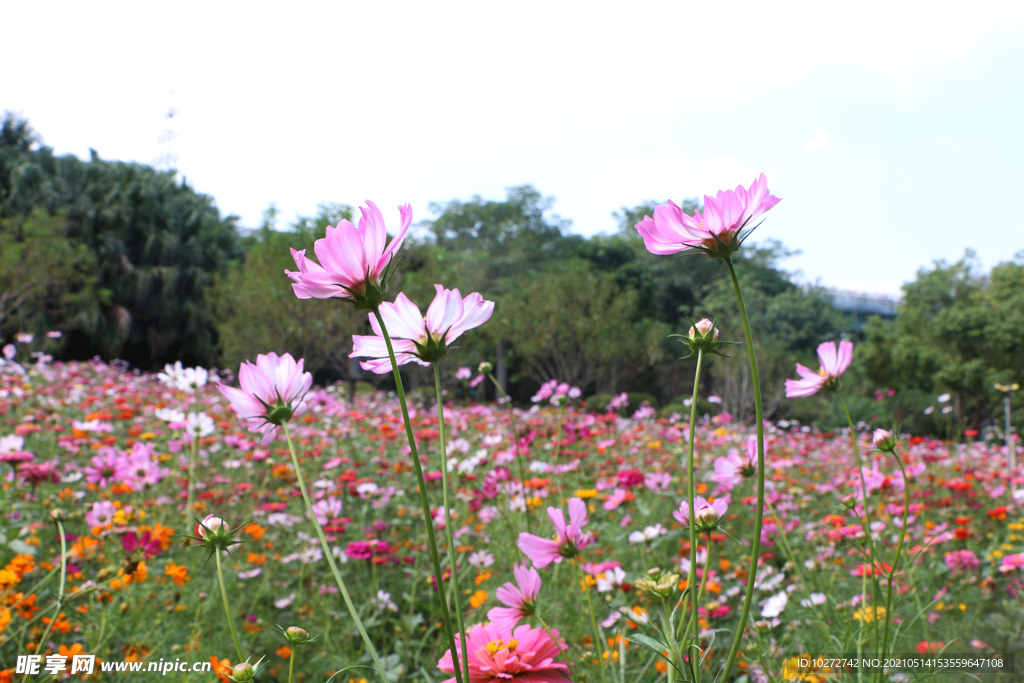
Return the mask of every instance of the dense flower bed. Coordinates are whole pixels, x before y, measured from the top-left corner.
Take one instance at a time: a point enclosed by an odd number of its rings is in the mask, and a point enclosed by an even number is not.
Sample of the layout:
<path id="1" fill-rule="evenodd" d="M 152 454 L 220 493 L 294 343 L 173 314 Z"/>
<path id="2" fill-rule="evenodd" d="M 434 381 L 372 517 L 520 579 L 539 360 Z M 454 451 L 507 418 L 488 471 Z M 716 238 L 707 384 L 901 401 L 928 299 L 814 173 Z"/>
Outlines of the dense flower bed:
<path id="1" fill-rule="evenodd" d="M 269 657 L 269 676 L 284 680 L 294 647 L 296 672 L 319 681 L 347 667 L 370 664 L 306 517 L 283 434 L 264 444 L 241 423 L 211 381 L 193 392 L 170 388 L 154 377 L 95 362 L 4 367 L 0 392 L 0 460 L 6 468 L 0 584 L 0 660 L 11 668 L 18 655 L 90 653 L 102 660 L 235 660 L 213 562 L 191 537 L 204 535 L 195 522 L 213 514 L 239 530 L 223 562 L 230 613 L 246 655 Z M 513 680 L 657 680 L 668 667 L 656 647 L 690 570 L 685 496 L 685 419 L 644 409 L 632 416 L 588 413 L 576 402 L 514 411 L 522 437 L 515 445 L 505 406 L 451 403 L 444 409 L 454 501 L 450 514 L 470 647 L 471 680 L 491 680 L 480 671 L 508 671 Z M 907 481 L 891 457 L 872 449 L 868 433 L 858 435 L 867 466 L 859 473 L 848 434 L 823 434 L 799 425 L 767 426 L 767 501 L 752 620 L 735 675 L 766 681 L 797 653 L 855 652 L 889 616 L 895 652 L 1010 652 L 1022 625 L 1020 568 L 1024 567 L 1024 526 L 1010 490 L 1005 450 L 981 443 L 954 444 L 914 437 L 900 443 Z M 441 680 L 451 675 L 416 490 L 398 402 L 383 394 L 361 393 L 351 404 L 337 388 L 314 389 L 290 426 L 313 506 L 371 639 L 396 680 Z M 746 579 L 747 537 L 753 515 L 751 429 L 722 414 L 701 419 L 696 435 L 699 550 L 699 623 L 708 673 L 727 650 Z M 411 416 L 438 529 L 446 523 L 440 495 L 437 412 L 434 405 L 412 403 Z M 889 612 L 868 579 L 888 572 L 905 512 L 908 534 Z M 864 528 L 847 512 L 859 503 L 862 473 L 869 496 L 866 507 L 881 560 L 873 566 L 860 557 Z M 62 604 L 58 605 L 61 541 L 56 519 L 65 533 L 67 580 Z M 189 453 L 196 438 L 194 510 L 187 512 Z M 273 626 L 305 628 L 315 642 L 288 641 Z M 373 679 L 373 669 L 346 669 L 335 681 Z"/>

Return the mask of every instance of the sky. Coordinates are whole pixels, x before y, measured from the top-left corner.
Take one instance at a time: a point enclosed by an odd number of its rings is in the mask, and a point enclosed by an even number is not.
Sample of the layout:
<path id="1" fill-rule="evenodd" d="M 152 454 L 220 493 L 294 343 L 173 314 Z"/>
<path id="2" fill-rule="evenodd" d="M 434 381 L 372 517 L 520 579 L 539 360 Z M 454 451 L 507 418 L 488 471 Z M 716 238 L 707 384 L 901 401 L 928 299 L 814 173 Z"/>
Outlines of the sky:
<path id="1" fill-rule="evenodd" d="M 415 221 L 431 218 L 430 204 L 479 197 L 502 200 L 508 187 L 529 184 L 555 199 L 554 212 L 573 221 L 571 231 L 588 236 L 617 230 L 613 212 L 652 200 L 695 198 L 752 181 L 762 171 L 781 203 L 769 213 L 753 239 L 776 239 L 800 253 L 782 262 L 801 281 L 848 290 L 892 295 L 937 259 L 956 261 L 972 248 L 984 270 L 1024 250 L 1024 216 L 1017 208 L 1024 176 L 1024 8 L 1020 1 L 804 3 L 726 2 L 525 2 L 508 3 L 397 2 L 241 3 L 17 3 L 6 8 L 2 52 L 7 67 L 0 83 L 0 109 L 22 114 L 56 153 L 140 162 L 171 168 L 247 228 L 259 225 L 264 209 L 275 202 L 285 223 L 327 201 L 358 205 L 369 198 L 382 207 L 389 225 L 398 225 L 398 204 L 411 202 Z"/>

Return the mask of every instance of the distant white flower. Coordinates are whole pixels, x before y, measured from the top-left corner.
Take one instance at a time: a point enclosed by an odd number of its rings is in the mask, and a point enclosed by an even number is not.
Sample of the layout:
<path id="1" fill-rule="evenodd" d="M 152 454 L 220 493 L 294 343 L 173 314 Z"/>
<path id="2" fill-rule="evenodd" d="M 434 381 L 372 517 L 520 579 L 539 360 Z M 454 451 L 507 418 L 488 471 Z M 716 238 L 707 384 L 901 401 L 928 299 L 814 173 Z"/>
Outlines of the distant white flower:
<path id="1" fill-rule="evenodd" d="M 615 567 L 604 571 L 602 574 L 596 577 L 596 590 L 601 593 L 613 591 L 615 588 L 623 583 L 626 577 L 625 573 L 620 567 Z"/>
<path id="2" fill-rule="evenodd" d="M 295 598 L 296 593 L 292 592 L 291 594 L 284 598 L 275 601 L 274 606 L 280 609 L 284 609 L 291 605 Z"/>
<path id="3" fill-rule="evenodd" d="M 709 403 L 716 404 L 720 404 L 723 402 L 722 398 L 716 395 L 710 395 L 707 400 Z"/>
<path id="4" fill-rule="evenodd" d="M 164 384 L 172 388 L 177 388 L 178 381 L 183 377 L 184 369 L 180 361 L 177 361 L 174 365 L 166 364 L 163 372 L 157 374 L 157 378 Z"/>
<path id="5" fill-rule="evenodd" d="M 803 599 L 800 604 L 805 607 L 815 606 L 824 604 L 827 600 L 827 596 L 822 593 L 811 593 L 808 599 Z"/>
<path id="6" fill-rule="evenodd" d="M 155 416 L 160 420 L 171 423 L 184 421 L 186 416 L 184 412 L 170 408 L 163 408 L 155 410 Z"/>
<path id="7" fill-rule="evenodd" d="M 651 526 L 647 526 L 643 531 L 635 531 L 629 534 L 629 541 L 632 543 L 640 543 L 653 540 L 659 536 L 667 533 L 660 523 Z"/>
<path id="8" fill-rule="evenodd" d="M 950 406 L 946 406 L 941 409 L 942 414 L 948 414 L 952 412 L 954 407 Z"/>
<path id="9" fill-rule="evenodd" d="M 377 595 L 372 601 L 375 607 L 381 612 L 386 611 L 397 612 L 398 608 L 396 604 L 391 599 L 391 594 L 379 589 Z"/>
<path id="10" fill-rule="evenodd" d="M 945 393 L 939 396 L 938 396 L 936 400 L 940 403 L 944 403 L 949 401 L 951 398 L 951 394 L 947 393 Z"/>
<path id="11" fill-rule="evenodd" d="M 189 413 L 185 419 L 184 432 L 191 438 L 200 437 L 200 438 L 208 436 L 215 431 L 215 422 L 204 412 L 197 413 Z"/>
<path id="12" fill-rule="evenodd" d="M 923 412 L 925 415 L 929 415 L 933 413 L 936 407 L 932 406 L 928 406 Z"/>
<path id="13" fill-rule="evenodd" d="M 788 595 L 783 591 L 769 598 L 762 610 L 760 615 L 764 618 L 777 618 L 783 611 L 788 603 Z"/>
<path id="14" fill-rule="evenodd" d="M 7 453 L 21 451 L 24 445 L 24 438 L 15 434 L 0 438 L 0 453 Z"/>

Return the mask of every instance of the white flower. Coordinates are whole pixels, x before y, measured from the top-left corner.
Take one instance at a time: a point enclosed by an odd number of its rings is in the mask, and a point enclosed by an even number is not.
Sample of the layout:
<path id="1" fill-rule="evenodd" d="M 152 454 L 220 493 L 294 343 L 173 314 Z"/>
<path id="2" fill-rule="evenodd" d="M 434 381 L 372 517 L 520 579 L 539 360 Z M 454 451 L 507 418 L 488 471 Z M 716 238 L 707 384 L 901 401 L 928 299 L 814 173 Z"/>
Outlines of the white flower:
<path id="1" fill-rule="evenodd" d="M 201 367 L 184 369 L 177 378 L 174 386 L 182 391 L 194 392 L 203 387 L 207 382 L 209 378 L 209 374 L 207 370 Z"/>
<path id="2" fill-rule="evenodd" d="M 938 396 L 936 400 L 940 403 L 944 403 L 947 402 L 951 399 L 951 395 L 949 393 L 945 393 L 939 396 Z"/>
<path id="3" fill-rule="evenodd" d="M 396 612 L 398 609 L 397 605 L 391 601 L 391 594 L 379 589 L 377 595 L 372 601 L 375 607 L 380 611 L 387 611 Z"/>
<path id="4" fill-rule="evenodd" d="M 924 409 L 923 413 L 926 415 L 929 415 L 933 413 L 935 408 L 933 407 L 935 406 L 930 406 L 925 409 Z"/>
<path id="5" fill-rule="evenodd" d="M 158 373 L 157 378 L 164 384 L 172 388 L 177 388 L 178 382 L 183 375 L 184 369 L 180 361 L 178 361 L 173 365 L 169 364 L 165 365 L 164 372 Z"/>
<path id="6" fill-rule="evenodd" d="M 190 438 L 194 438 L 198 435 L 200 438 L 205 437 L 211 434 L 215 431 L 215 425 L 213 420 L 204 412 L 197 413 L 190 413 L 186 416 L 185 421 L 184 431 Z"/>
<path id="7" fill-rule="evenodd" d="M 596 590 L 601 593 L 613 591 L 618 586 L 622 584 L 626 577 L 625 573 L 619 566 L 605 571 L 596 577 Z"/>
<path id="8" fill-rule="evenodd" d="M 769 598 L 762 609 L 761 614 L 762 618 L 776 618 L 783 612 L 788 602 L 788 597 L 787 593 L 783 591 Z"/>
<path id="9" fill-rule="evenodd" d="M 296 593 L 292 592 L 291 594 L 284 598 L 275 601 L 274 606 L 280 609 L 284 609 L 291 605 L 295 598 Z"/>
<path id="10" fill-rule="evenodd" d="M 183 422 L 185 419 L 185 413 L 181 411 L 169 408 L 162 408 L 155 411 L 155 416 L 160 420 L 171 423 L 178 422 Z"/>
<path id="11" fill-rule="evenodd" d="M 942 414 L 948 414 L 952 412 L 954 407 L 950 406 L 946 406 L 941 409 Z"/>
<path id="12" fill-rule="evenodd" d="M 827 600 L 827 596 L 822 593 L 811 593 L 809 597 L 811 599 L 805 599 L 801 600 L 801 605 L 805 607 L 809 607 L 812 605 L 823 605 Z"/>
<path id="13" fill-rule="evenodd" d="M 640 543 L 652 540 L 663 534 L 668 533 L 659 523 L 652 526 L 648 526 L 642 531 L 635 531 L 629 534 L 629 541 L 632 543 Z"/>
<path id="14" fill-rule="evenodd" d="M 21 451 L 24 445 L 24 438 L 15 434 L 0 438 L 0 453 L 5 453 Z"/>

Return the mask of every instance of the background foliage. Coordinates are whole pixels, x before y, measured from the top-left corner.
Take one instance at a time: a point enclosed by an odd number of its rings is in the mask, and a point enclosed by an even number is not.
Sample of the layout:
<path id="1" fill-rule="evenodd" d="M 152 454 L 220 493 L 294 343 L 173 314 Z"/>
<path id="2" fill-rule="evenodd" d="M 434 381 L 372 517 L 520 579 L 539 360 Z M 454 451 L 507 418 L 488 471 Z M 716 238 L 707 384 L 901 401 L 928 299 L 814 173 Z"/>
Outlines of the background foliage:
<path id="1" fill-rule="evenodd" d="M 314 217 L 300 217 L 282 230 L 272 204 L 259 228 L 243 235 L 234 217 L 221 217 L 211 197 L 197 193 L 173 174 L 142 165 L 53 155 L 23 119 L 7 114 L 0 132 L 0 336 L 8 340 L 17 332 L 63 331 L 60 356 L 122 358 L 147 370 L 173 361 L 230 368 L 269 349 L 304 357 L 319 382 L 369 380 L 385 386 L 388 380 L 363 374 L 349 358 L 352 334 L 368 331 L 367 319 L 341 304 L 325 306 L 295 298 L 283 271 L 294 266 L 288 249 L 311 249 L 326 227 L 353 215 L 351 206 L 324 203 Z M 684 349 L 668 335 L 687 333 L 691 319 L 715 318 L 725 339 L 741 340 L 738 313 L 724 264 L 706 258 L 653 256 L 632 226 L 653 209 L 653 202 L 618 212 L 619 232 L 587 238 L 569 233 L 570 222 L 551 212 L 555 201 L 529 185 L 509 188 L 504 200 L 472 199 L 431 205 L 432 218 L 419 223 L 403 248 L 394 291 L 404 291 L 425 310 L 438 282 L 497 301 L 493 322 L 461 340 L 456 363 L 474 368 L 481 359 L 495 361 L 498 376 L 517 401 L 527 401 L 541 383 L 554 377 L 580 386 L 589 397 L 626 391 L 659 406 L 677 408 L 692 389 L 689 369 L 677 361 Z M 1002 403 L 993 383 L 1024 381 L 1024 254 L 983 274 L 971 253 L 955 264 L 938 262 L 905 286 L 905 297 L 895 321 L 873 319 L 860 331 L 832 305 L 826 292 L 797 285 L 779 264 L 790 252 L 779 242 L 749 245 L 738 254 L 764 385 L 766 416 L 838 427 L 841 417 L 828 402 L 785 402 L 783 384 L 797 361 L 816 368 L 815 349 L 822 340 L 853 338 L 858 360 L 845 382 L 857 420 L 888 426 L 896 419 L 909 430 L 956 436 L 971 428 L 997 436 Z M 729 359 L 714 359 L 706 374 L 707 390 L 722 398 L 716 407 L 744 420 L 752 416 L 752 399 L 742 346 Z M 419 368 L 409 368 L 411 388 L 430 382 Z M 935 399 L 950 392 L 948 405 Z M 699 205 L 684 200 L 688 212 Z"/>

